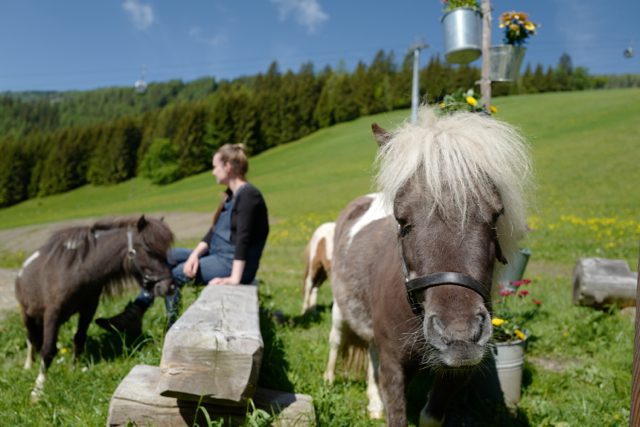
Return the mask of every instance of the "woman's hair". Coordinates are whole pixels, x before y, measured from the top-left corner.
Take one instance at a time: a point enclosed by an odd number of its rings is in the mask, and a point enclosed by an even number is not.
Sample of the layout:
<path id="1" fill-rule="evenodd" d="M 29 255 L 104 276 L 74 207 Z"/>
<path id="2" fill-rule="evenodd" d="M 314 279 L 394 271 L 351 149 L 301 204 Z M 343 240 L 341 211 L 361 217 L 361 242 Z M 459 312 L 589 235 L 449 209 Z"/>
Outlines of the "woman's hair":
<path id="1" fill-rule="evenodd" d="M 220 160 L 224 163 L 229 163 L 233 174 L 240 177 L 245 177 L 248 171 L 248 159 L 245 150 L 244 144 L 239 143 L 237 144 L 225 144 L 218 149 L 215 154 L 219 154 Z"/>

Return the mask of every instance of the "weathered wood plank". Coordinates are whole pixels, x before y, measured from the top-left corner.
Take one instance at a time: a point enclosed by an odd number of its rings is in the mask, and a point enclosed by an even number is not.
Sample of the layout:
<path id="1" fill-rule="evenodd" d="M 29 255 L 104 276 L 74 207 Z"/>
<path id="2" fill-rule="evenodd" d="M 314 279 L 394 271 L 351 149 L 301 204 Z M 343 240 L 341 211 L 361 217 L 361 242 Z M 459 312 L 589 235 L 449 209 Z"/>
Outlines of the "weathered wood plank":
<path id="1" fill-rule="evenodd" d="M 627 261 L 598 258 L 581 258 L 576 264 L 573 274 L 573 302 L 579 305 L 599 307 L 615 304 L 623 307 L 635 305 L 638 273 L 630 271 Z"/>
<path id="2" fill-rule="evenodd" d="M 207 425 L 206 416 L 213 420 L 225 419 L 226 425 L 241 425 L 245 420 L 247 406 L 226 406 L 203 403 L 162 396 L 155 392 L 161 376 L 160 368 L 147 365 L 137 365 L 129 373 L 116 390 L 111 399 L 107 423 L 108 426 L 123 426 L 133 424 L 139 426 L 193 426 L 194 421 L 200 425 Z M 315 415 L 311 397 L 307 395 L 295 394 L 258 388 L 253 397 L 254 406 L 276 416 L 271 425 L 283 427 L 294 426 L 315 426 Z"/>
<path id="3" fill-rule="evenodd" d="M 257 287 L 249 285 L 235 286 L 227 285 L 205 286 L 198 298 L 169 330 L 166 336 L 160 365 L 161 377 L 157 387 L 157 392 L 165 396 L 198 401 L 202 397 L 204 402 L 243 405 L 248 397 L 252 397 L 256 387 L 263 350 L 263 343 L 260 331 Z"/>

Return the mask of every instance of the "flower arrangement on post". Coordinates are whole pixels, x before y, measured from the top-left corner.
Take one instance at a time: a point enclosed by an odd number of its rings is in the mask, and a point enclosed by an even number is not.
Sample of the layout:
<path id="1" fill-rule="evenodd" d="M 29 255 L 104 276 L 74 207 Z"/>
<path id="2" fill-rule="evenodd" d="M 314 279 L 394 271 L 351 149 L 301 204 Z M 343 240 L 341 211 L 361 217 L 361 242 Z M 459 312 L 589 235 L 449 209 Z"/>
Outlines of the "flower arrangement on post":
<path id="1" fill-rule="evenodd" d="M 458 111 L 464 111 L 488 114 L 493 114 L 497 112 L 496 107 L 490 106 L 488 110 L 482 105 L 481 105 L 476 97 L 473 88 L 466 91 L 460 89 L 451 94 L 447 94 L 439 104 L 439 108 L 437 111 L 441 114 L 446 114 Z"/>
<path id="2" fill-rule="evenodd" d="M 509 286 L 501 286 L 500 293 L 500 299 L 494 304 L 493 309 L 492 323 L 493 327 L 493 337 L 496 342 L 526 341 L 528 335 L 526 325 L 539 311 L 542 302 L 534 298 L 530 297 L 530 291 L 524 288 L 532 282 L 528 279 L 524 279 L 517 281 L 511 282 Z"/>
<path id="3" fill-rule="evenodd" d="M 529 20 L 528 13 L 522 12 L 510 11 L 501 14 L 499 27 L 504 30 L 504 43 L 516 46 L 520 46 L 524 45 L 529 37 L 536 34 L 536 29 L 540 26 Z"/>
<path id="4" fill-rule="evenodd" d="M 480 11 L 480 7 L 478 1 L 479 0 L 441 0 L 444 8 L 443 9 L 444 12 L 449 12 L 458 8 L 468 8 Z"/>

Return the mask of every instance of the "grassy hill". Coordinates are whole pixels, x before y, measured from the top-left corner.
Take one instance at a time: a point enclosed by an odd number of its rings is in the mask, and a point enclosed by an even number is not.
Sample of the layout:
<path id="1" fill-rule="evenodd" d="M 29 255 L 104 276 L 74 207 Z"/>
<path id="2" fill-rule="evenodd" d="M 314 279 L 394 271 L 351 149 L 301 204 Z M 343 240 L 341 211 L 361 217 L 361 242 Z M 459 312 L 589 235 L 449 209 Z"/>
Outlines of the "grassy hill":
<path id="1" fill-rule="evenodd" d="M 524 243 L 534 253 L 526 275 L 534 281 L 531 289 L 543 303 L 543 314 L 530 325 L 534 336 L 527 351 L 526 381 L 519 413 L 513 425 L 573 425 L 592 426 L 628 424 L 633 338 L 633 323 L 616 309 L 604 312 L 571 305 L 571 269 L 579 257 L 625 258 L 635 270 L 640 234 L 640 89 L 533 95 L 495 99 L 499 118 L 518 126 L 531 143 L 536 171 L 537 187 L 529 220 L 532 231 Z M 263 153 L 251 160 L 250 180 L 264 192 L 270 211 L 272 230 L 259 274 L 262 280 L 263 330 L 267 347 L 260 381 L 263 386 L 312 394 L 320 425 L 370 425 L 364 414 L 366 399 L 362 378 L 342 379 L 333 387 L 324 386 L 321 377 L 327 355 L 331 297 L 329 286 L 322 287 L 319 314 L 312 318 L 298 316 L 301 305 L 302 250 L 313 229 L 323 221 L 333 220 L 344 205 L 354 197 L 371 191 L 371 165 L 376 149 L 369 126 L 374 121 L 391 130 L 409 116 L 406 110 L 364 118 L 323 130 L 301 140 Z M 3 372 L 0 388 L 11 386 L 17 391 L 0 403 L 0 417 L 13 425 L 50 423 L 54 419 L 60 425 L 103 424 L 111 393 L 122 377 L 137 363 L 158 364 L 162 339 L 163 304 L 155 304 L 145 321 L 149 341 L 133 350 L 114 344 L 93 325 L 89 330 L 91 350 L 79 363 L 89 369 L 81 374 L 68 358 L 52 367 L 46 401 L 36 408 L 25 403 L 36 372 L 23 373 L 20 368 L 24 350 L 24 333 L 16 314 L 0 324 L 3 340 L 0 346 Z M 217 203 L 217 188 L 209 172 L 161 188 L 139 178 L 109 188 L 84 187 L 66 194 L 32 200 L 0 211 L 0 229 L 81 217 L 168 211 L 212 211 Z M 129 296 L 102 304 L 97 315 L 114 314 Z M 61 332 L 60 345 L 70 347 L 73 329 L 70 321 Z M 268 314 L 280 310 L 286 322 L 278 325 Z M 187 300 L 195 298 L 196 291 L 189 290 Z M 417 396 L 414 411 L 425 398 Z"/>

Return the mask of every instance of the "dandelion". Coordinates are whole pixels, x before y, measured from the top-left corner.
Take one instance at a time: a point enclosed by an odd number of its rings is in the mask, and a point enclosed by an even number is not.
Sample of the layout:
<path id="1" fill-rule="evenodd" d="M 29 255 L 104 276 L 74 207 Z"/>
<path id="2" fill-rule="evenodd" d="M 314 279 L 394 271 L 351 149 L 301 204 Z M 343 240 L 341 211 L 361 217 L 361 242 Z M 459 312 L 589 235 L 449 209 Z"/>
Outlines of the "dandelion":
<path id="1" fill-rule="evenodd" d="M 474 107 L 477 105 L 478 101 L 472 96 L 467 96 L 466 98 L 466 102 L 470 105 Z"/>
<path id="2" fill-rule="evenodd" d="M 492 325 L 498 327 L 506 323 L 506 320 L 500 318 L 494 317 L 492 320 Z"/>
<path id="3" fill-rule="evenodd" d="M 491 105 L 489 108 L 489 109 L 491 113 L 492 114 L 498 113 L 496 112 L 498 111 L 497 108 L 495 106 Z"/>
<path id="4" fill-rule="evenodd" d="M 521 340 L 525 340 L 526 338 L 526 336 L 521 330 L 517 329 L 514 332 L 515 335 Z"/>

